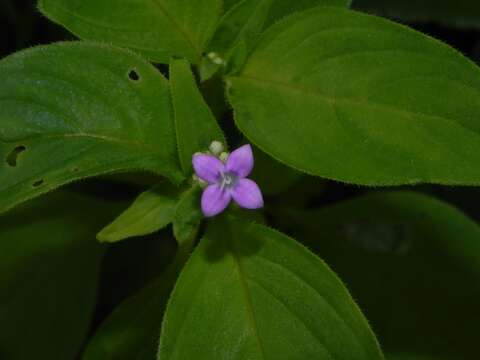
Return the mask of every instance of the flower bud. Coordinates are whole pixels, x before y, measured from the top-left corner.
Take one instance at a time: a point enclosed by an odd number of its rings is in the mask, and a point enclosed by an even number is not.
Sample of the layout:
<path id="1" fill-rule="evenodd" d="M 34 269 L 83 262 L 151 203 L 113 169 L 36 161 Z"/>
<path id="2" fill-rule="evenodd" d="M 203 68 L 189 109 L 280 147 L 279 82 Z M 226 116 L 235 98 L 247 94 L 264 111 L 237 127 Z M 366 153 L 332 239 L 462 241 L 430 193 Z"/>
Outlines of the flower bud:
<path id="1" fill-rule="evenodd" d="M 226 152 L 222 152 L 219 157 L 219 158 L 222 162 L 226 162 L 228 158 L 229 154 Z"/>
<path id="2" fill-rule="evenodd" d="M 224 150 L 224 148 L 223 144 L 219 141 L 213 141 L 210 145 L 209 149 L 212 154 L 216 156 L 220 155 Z"/>

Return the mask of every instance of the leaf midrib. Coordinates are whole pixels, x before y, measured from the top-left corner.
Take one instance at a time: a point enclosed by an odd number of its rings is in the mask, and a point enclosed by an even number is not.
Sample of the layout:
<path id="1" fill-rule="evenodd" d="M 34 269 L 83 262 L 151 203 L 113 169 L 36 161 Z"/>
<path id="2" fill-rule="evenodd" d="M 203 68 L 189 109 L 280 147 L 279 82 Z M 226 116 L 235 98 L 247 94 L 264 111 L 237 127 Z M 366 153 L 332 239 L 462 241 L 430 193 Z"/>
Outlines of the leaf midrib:
<path id="1" fill-rule="evenodd" d="M 330 96 L 326 94 L 290 84 L 290 83 L 267 79 L 263 79 L 255 76 L 248 75 L 244 75 L 240 76 L 231 76 L 227 79 L 232 79 L 245 80 L 258 83 L 260 84 L 269 85 L 281 88 L 285 88 L 292 91 L 301 93 L 308 96 L 319 97 L 323 99 L 326 102 L 333 106 L 339 101 L 350 103 L 355 105 L 359 105 L 369 107 L 374 107 L 386 109 L 410 117 L 414 116 L 427 117 L 437 119 L 451 123 L 465 130 L 479 138 L 480 138 L 480 134 L 471 128 L 465 126 L 454 119 L 446 117 L 401 109 L 394 106 L 365 99 L 341 97 L 337 96 Z M 472 87 L 462 84 L 470 89 Z"/>
<path id="2" fill-rule="evenodd" d="M 249 26 L 254 18 L 256 16 L 259 9 L 266 2 L 270 2 L 270 7 L 272 4 L 272 0 L 259 0 L 256 5 L 254 10 L 251 15 L 240 28 L 238 33 L 235 38 L 232 42 L 230 48 L 232 48 L 240 41 L 246 30 Z M 265 18 L 262 25 L 262 27 L 263 27 L 266 21 L 266 16 Z"/>
<path id="3" fill-rule="evenodd" d="M 176 28 L 178 33 L 185 39 L 187 43 L 194 51 L 195 55 L 197 59 L 201 58 L 202 51 L 201 50 L 190 36 L 185 30 L 167 10 L 163 4 L 162 5 L 162 0 L 151 0 L 152 2 L 159 10 L 172 24 Z"/>
<path id="4" fill-rule="evenodd" d="M 120 138 L 112 137 L 106 135 L 96 134 L 82 132 L 80 133 L 70 133 L 48 134 L 37 134 L 29 136 L 13 139 L 15 140 L 6 140 L 0 139 L 0 142 L 7 144 L 10 144 L 24 141 L 47 138 L 64 138 L 73 137 L 86 138 L 103 141 L 104 142 L 116 143 L 126 145 L 147 149 L 156 153 L 158 150 L 152 145 L 146 143 L 130 140 Z"/>
<path id="5" fill-rule="evenodd" d="M 246 280 L 246 276 L 243 269 L 240 259 L 236 252 L 236 249 L 232 249 L 231 254 L 235 268 L 237 272 L 239 279 L 241 289 L 244 296 L 246 313 L 249 325 L 252 330 L 261 358 L 262 359 L 266 360 L 265 351 L 262 343 L 259 336 L 257 323 L 254 312 L 250 292 Z"/>

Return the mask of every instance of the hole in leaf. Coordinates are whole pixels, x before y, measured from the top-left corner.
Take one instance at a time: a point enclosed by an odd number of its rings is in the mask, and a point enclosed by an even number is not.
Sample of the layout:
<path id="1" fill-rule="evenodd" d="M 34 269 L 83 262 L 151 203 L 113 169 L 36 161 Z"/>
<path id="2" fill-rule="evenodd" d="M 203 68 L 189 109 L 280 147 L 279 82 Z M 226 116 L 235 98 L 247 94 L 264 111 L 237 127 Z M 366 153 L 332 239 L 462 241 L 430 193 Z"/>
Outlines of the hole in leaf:
<path id="1" fill-rule="evenodd" d="M 42 179 L 35 181 L 32 186 L 35 188 L 41 186 L 44 182 L 44 180 Z"/>
<path id="2" fill-rule="evenodd" d="M 131 70 L 128 75 L 129 79 L 133 81 L 138 81 L 140 80 L 140 76 L 136 70 Z"/>
<path id="3" fill-rule="evenodd" d="M 7 164 L 12 167 L 16 167 L 17 166 L 18 156 L 27 149 L 26 148 L 24 145 L 20 145 L 18 146 L 17 146 L 7 155 L 6 160 Z"/>

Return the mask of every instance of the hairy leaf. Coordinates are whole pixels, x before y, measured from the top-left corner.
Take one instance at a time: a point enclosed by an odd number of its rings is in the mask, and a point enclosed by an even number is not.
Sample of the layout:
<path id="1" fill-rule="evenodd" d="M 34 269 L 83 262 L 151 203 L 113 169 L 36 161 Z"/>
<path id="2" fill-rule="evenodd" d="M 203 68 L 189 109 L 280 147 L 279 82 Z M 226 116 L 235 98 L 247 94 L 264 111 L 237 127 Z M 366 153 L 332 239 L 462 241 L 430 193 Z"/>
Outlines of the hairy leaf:
<path id="1" fill-rule="evenodd" d="M 39 0 L 39 9 L 52 20 L 64 26 L 73 33 L 83 39 L 101 41 L 124 47 L 130 48 L 142 54 L 150 60 L 167 64 L 171 56 L 185 57 L 194 64 L 199 61 L 205 46 L 213 32 L 221 12 L 222 0 L 129 0 L 125 1 L 111 0 Z"/>
<path id="2" fill-rule="evenodd" d="M 131 237 L 147 235 L 155 232 L 163 228 L 172 222 L 174 215 L 179 193 L 179 189 L 165 183 L 161 183 L 148 190 L 143 193 L 133 202 L 131 206 L 122 213 L 116 219 L 97 234 L 97 240 L 104 242 L 114 242 L 126 239 Z"/>
<path id="3" fill-rule="evenodd" d="M 453 49 L 420 33 L 383 19 L 338 8 L 317 8 L 293 16 L 273 26 L 263 37 L 249 58 L 240 74 L 228 78 L 230 99 L 235 111 L 236 123 L 244 134 L 262 150 L 288 165 L 311 174 L 351 183 L 374 185 L 386 185 L 427 182 L 449 184 L 480 184 L 480 121 L 480 71 L 474 64 Z"/>
<path id="4" fill-rule="evenodd" d="M 318 6 L 329 6 L 348 7 L 353 0 L 275 0 L 274 4 L 270 12 L 269 18 L 267 22 L 270 25 L 279 20 L 289 15 L 294 14 L 297 12 L 306 10 Z"/>
<path id="5" fill-rule="evenodd" d="M 0 163 L 0 211 L 4 211 L 19 203 L 69 182 L 90 176 L 124 170 L 143 169 L 165 175 L 176 182 L 182 178 L 176 157 L 175 133 L 171 113 L 168 84 L 164 77 L 152 66 L 131 53 L 104 45 L 74 42 L 33 48 L 10 56 L 0 61 L 0 124 L 0 154 L 3 159 Z"/>
<path id="6" fill-rule="evenodd" d="M 174 235 L 179 245 L 191 242 L 196 237 L 203 215 L 200 210 L 200 202 L 201 190 L 197 185 L 182 194 L 175 209 L 175 213 L 173 219 L 173 229 Z"/>
<path id="7" fill-rule="evenodd" d="M 220 218 L 211 223 L 207 232 L 181 274 L 168 305 L 163 325 L 158 358 L 163 360 L 184 359 L 276 359 L 280 360 L 329 359 L 383 359 L 377 343 L 365 320 L 342 284 L 323 262 L 293 240 L 264 226 L 228 218 Z"/>
<path id="8" fill-rule="evenodd" d="M 208 150 L 210 143 L 215 140 L 227 144 L 224 136 L 212 112 L 204 100 L 198 88 L 188 62 L 184 60 L 172 60 L 170 67 L 170 81 L 171 93 L 174 110 L 178 149 L 181 165 L 185 174 L 190 174 L 192 171 L 192 157 L 194 153 Z"/>
<path id="9" fill-rule="evenodd" d="M 257 41 L 260 35 L 266 26 L 286 16 L 296 12 L 318 6 L 349 6 L 349 0 L 243 0 L 238 2 L 233 6 L 225 14 L 221 20 L 211 41 L 208 48 L 218 60 L 224 63 L 237 60 L 232 58 L 237 47 L 241 47 L 241 51 L 248 53 Z M 226 70 L 231 73 L 231 68 Z"/>
<path id="10" fill-rule="evenodd" d="M 247 48 L 251 47 L 262 31 L 271 7 L 274 0 L 242 0 L 228 11 L 224 16 L 220 22 L 213 38 L 209 46 L 209 50 L 218 54 L 222 58 L 229 58 L 230 52 L 240 41 L 244 41 Z"/>

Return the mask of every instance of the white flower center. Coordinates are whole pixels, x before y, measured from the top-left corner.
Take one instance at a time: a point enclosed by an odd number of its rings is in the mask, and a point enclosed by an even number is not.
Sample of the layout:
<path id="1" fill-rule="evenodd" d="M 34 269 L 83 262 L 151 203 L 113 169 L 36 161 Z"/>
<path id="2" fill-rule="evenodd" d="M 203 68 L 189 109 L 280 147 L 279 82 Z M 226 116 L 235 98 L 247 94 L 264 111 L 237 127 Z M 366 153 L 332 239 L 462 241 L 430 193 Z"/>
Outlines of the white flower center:
<path id="1" fill-rule="evenodd" d="M 234 186 L 237 181 L 237 176 L 229 172 L 224 172 L 226 173 L 222 173 L 221 176 L 220 186 L 222 190 L 225 189 L 230 189 Z"/>

